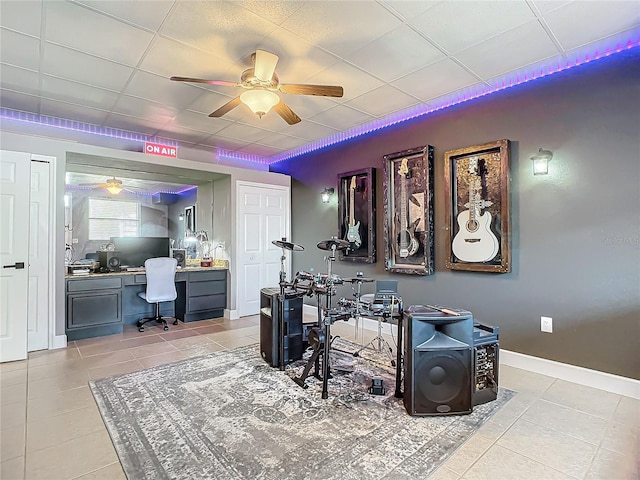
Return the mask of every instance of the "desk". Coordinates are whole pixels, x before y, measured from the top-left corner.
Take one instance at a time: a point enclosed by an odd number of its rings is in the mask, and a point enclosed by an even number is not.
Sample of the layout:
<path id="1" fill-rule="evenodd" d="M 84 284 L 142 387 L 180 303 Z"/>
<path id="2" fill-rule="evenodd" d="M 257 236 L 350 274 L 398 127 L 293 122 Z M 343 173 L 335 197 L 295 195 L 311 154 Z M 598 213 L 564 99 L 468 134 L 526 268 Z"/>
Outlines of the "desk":
<path id="1" fill-rule="evenodd" d="M 155 307 L 137 296 L 138 292 L 144 291 L 146 287 L 146 276 L 144 272 L 137 271 L 87 275 L 81 276 L 67 275 L 65 279 L 66 283 L 66 332 L 68 341 L 123 332 L 123 324 L 135 324 L 140 318 L 153 316 Z M 196 267 L 177 270 L 175 278 L 177 297 L 175 302 L 161 302 L 161 315 L 177 318 L 186 322 L 222 317 L 226 308 L 227 284 L 227 270 L 219 268 L 201 268 Z"/>

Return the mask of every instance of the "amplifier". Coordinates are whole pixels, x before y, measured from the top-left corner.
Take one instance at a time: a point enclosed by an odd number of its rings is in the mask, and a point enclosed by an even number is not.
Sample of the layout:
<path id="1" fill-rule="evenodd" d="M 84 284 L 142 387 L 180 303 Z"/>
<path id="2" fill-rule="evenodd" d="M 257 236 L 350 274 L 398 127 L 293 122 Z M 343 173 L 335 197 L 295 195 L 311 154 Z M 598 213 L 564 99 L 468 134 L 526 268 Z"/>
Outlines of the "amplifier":
<path id="1" fill-rule="evenodd" d="M 474 322 L 473 336 L 474 362 L 474 385 L 472 398 L 472 402 L 474 406 L 496 400 L 498 391 L 499 355 L 499 327 L 489 326 Z"/>

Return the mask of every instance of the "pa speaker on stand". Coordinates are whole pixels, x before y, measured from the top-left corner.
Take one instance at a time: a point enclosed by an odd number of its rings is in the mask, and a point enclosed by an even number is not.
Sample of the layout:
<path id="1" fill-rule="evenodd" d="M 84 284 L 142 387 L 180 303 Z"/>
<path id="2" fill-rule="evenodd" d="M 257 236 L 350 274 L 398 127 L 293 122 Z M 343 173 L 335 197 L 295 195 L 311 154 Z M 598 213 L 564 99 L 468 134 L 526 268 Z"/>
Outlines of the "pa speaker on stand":
<path id="1" fill-rule="evenodd" d="M 465 310 L 453 309 L 458 315 L 452 315 L 420 305 L 413 305 L 404 311 L 403 327 L 404 331 L 404 404 L 408 414 L 419 416 L 472 413 L 473 373 L 472 347 L 473 343 L 473 315 Z"/>

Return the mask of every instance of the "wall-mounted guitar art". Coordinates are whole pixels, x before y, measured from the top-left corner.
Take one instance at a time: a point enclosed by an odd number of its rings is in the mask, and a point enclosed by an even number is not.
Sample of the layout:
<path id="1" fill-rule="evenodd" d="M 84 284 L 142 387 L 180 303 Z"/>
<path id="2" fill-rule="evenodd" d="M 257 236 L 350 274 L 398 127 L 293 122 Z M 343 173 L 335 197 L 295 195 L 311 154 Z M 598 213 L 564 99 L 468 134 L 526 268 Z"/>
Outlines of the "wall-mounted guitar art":
<path id="1" fill-rule="evenodd" d="M 452 269 L 504 273 L 511 270 L 509 191 L 509 140 L 501 140 L 494 142 L 445 152 L 446 229 L 449 233 L 447 248 L 446 267 Z"/>
<path id="2" fill-rule="evenodd" d="M 392 272 L 422 275 L 429 275 L 434 272 L 433 203 L 433 146 L 424 146 L 384 156 L 385 253 L 385 269 Z"/>
<path id="3" fill-rule="evenodd" d="M 370 168 L 338 174 L 339 238 L 346 240 L 351 244 L 347 250 L 341 250 L 339 258 L 344 261 L 367 263 L 376 263 L 376 248 L 375 182 L 375 169 Z"/>

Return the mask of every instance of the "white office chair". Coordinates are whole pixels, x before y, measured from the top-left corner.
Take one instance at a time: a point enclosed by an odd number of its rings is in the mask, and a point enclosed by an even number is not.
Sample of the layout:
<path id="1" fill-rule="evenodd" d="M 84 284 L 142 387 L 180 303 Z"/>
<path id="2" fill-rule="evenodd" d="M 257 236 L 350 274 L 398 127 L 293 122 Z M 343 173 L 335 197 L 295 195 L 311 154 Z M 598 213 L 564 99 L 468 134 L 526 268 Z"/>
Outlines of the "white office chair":
<path id="1" fill-rule="evenodd" d="M 177 297 L 175 285 L 175 276 L 177 265 L 177 259 L 168 257 L 161 257 L 159 258 L 150 258 L 145 261 L 145 270 L 147 283 L 145 292 L 138 293 L 139 297 L 145 300 L 149 303 L 155 303 L 155 316 L 141 319 L 137 322 L 137 326 L 140 332 L 144 332 L 144 324 L 150 321 L 154 321 L 164 324 L 164 331 L 169 329 L 166 321 L 160 314 L 160 302 L 174 301 Z M 178 320 L 175 318 L 174 325 L 178 325 Z"/>

